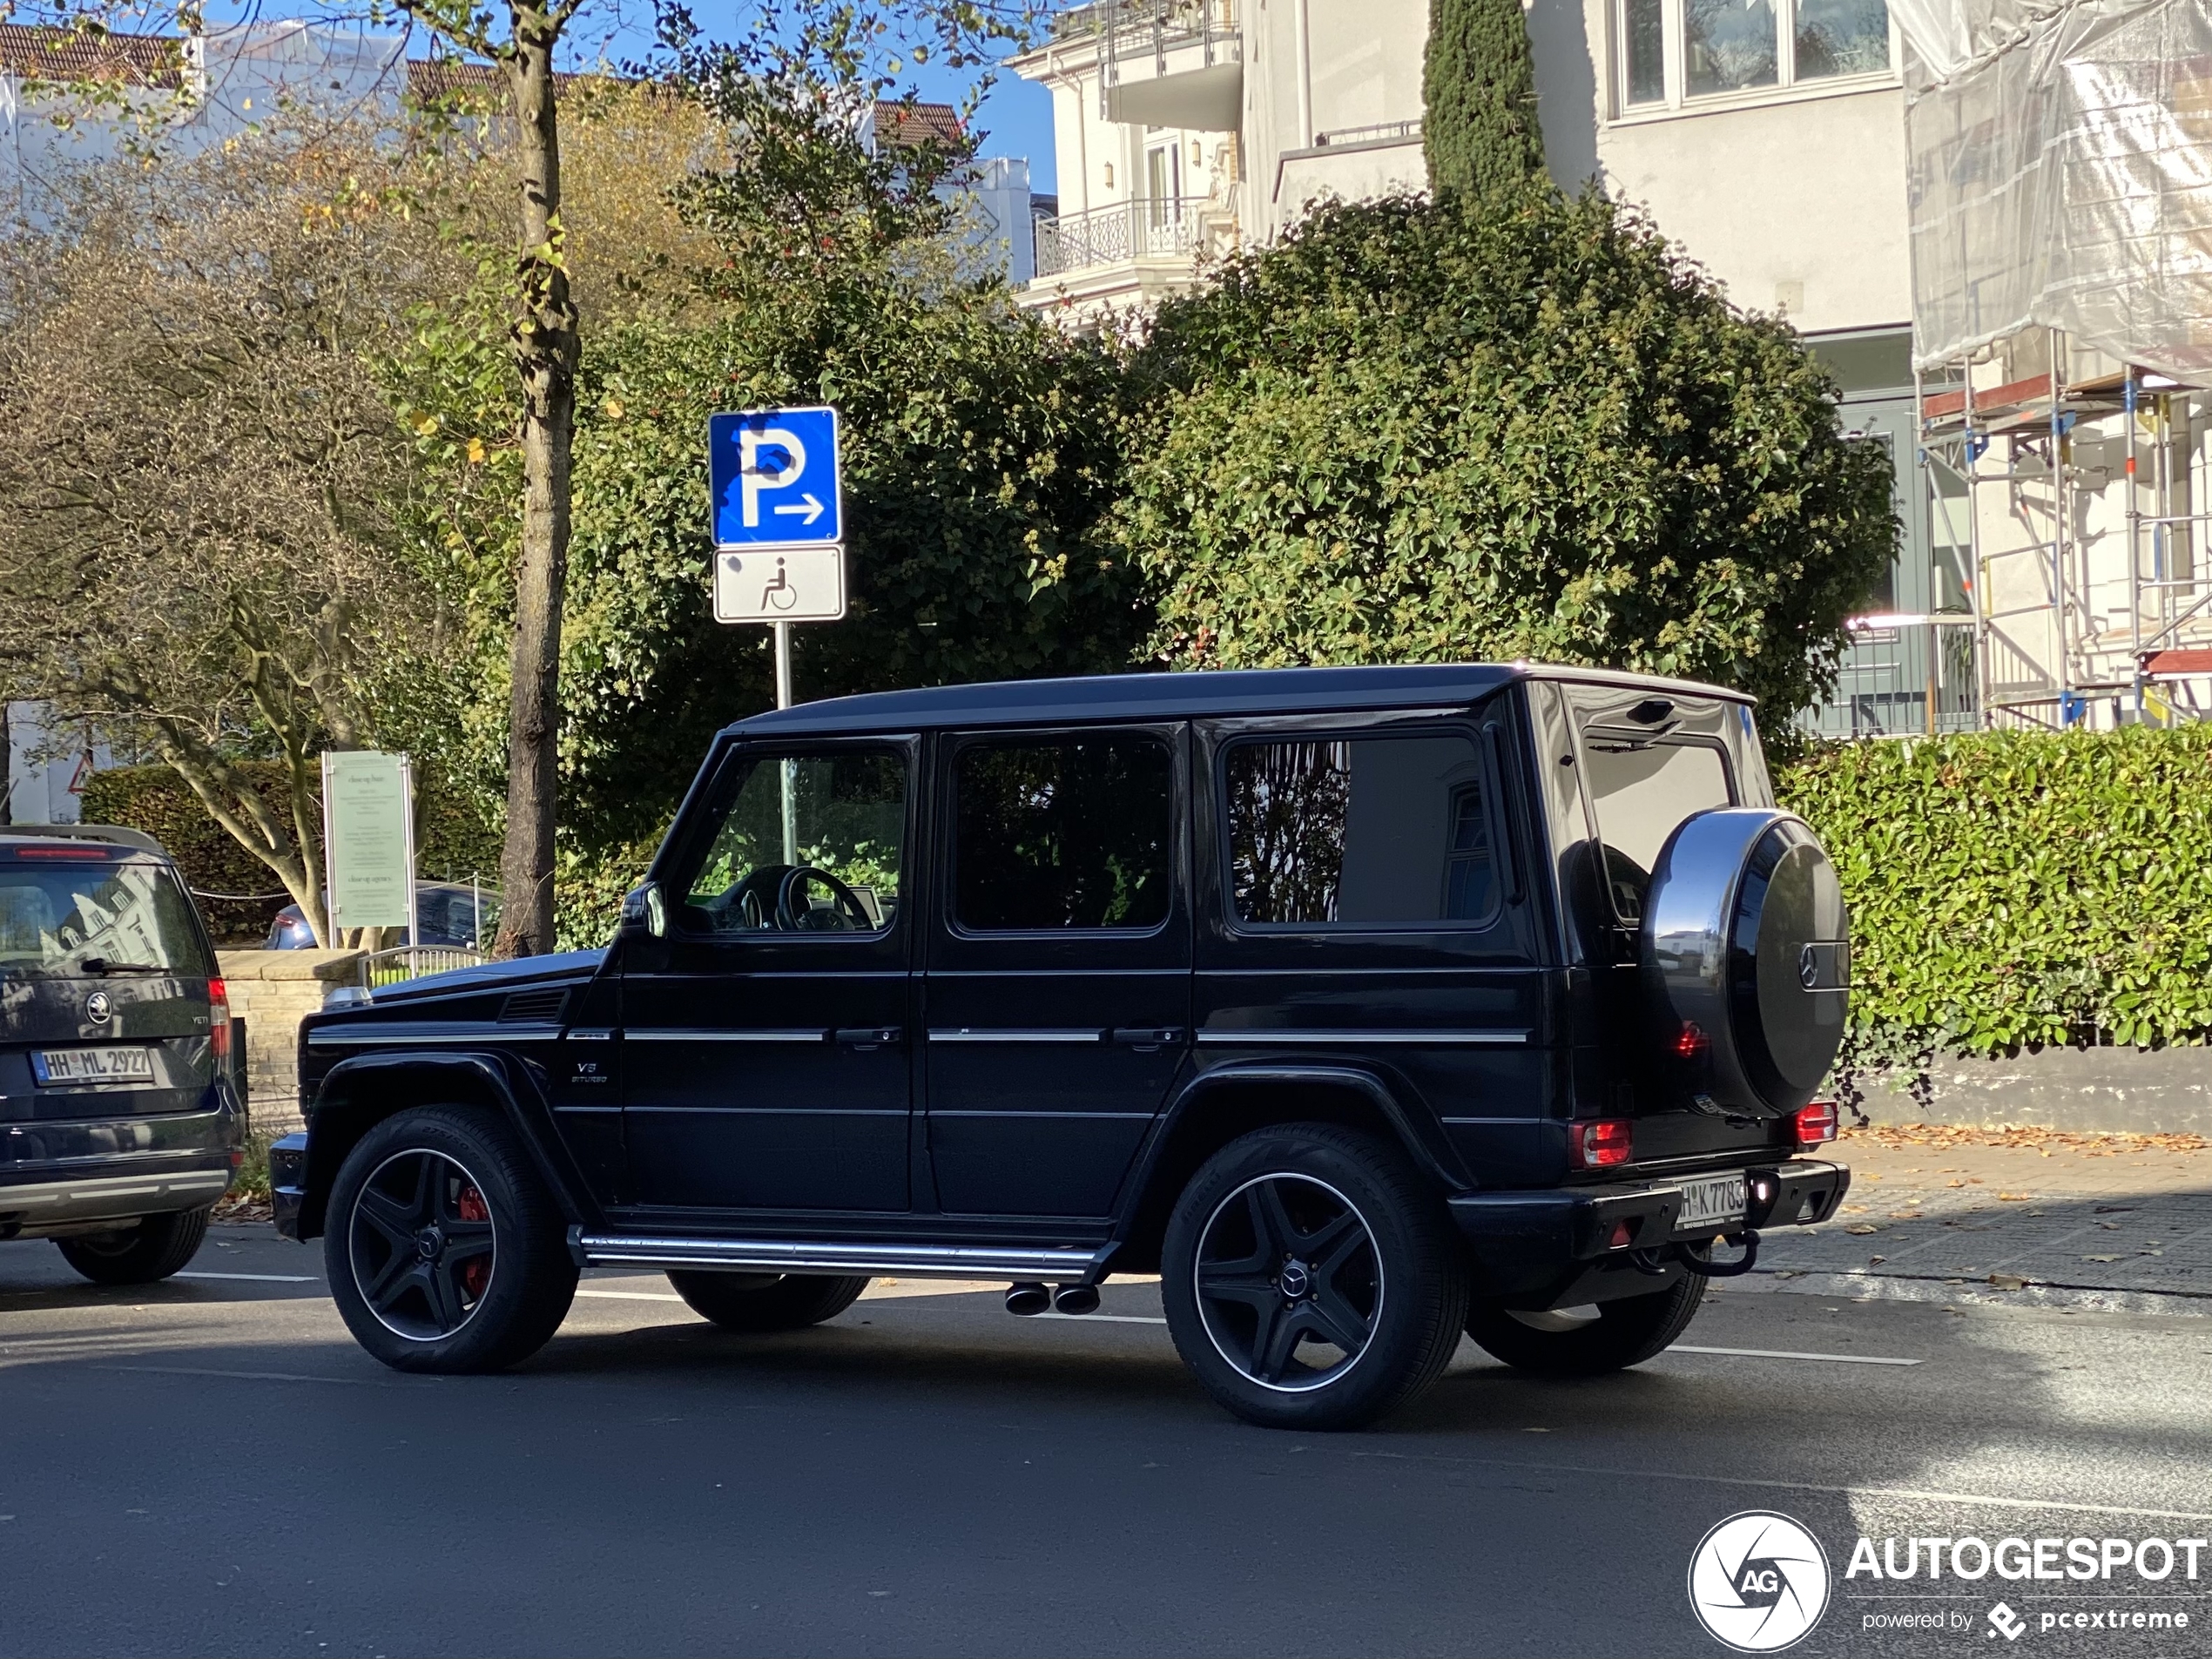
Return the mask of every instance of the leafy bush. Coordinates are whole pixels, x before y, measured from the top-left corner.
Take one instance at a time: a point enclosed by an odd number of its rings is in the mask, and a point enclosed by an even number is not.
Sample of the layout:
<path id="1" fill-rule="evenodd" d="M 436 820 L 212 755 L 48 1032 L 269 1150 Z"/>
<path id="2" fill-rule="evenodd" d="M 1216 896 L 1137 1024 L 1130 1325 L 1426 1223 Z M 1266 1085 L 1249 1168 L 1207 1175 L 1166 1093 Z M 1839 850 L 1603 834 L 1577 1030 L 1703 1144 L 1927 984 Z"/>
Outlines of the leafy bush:
<path id="1" fill-rule="evenodd" d="M 198 899 L 211 933 L 220 945 L 259 945 L 286 900 L 267 867 L 217 824 L 179 774 L 166 765 L 153 765 L 96 771 L 88 780 L 82 803 L 85 820 L 142 829 L 163 842 L 194 893 L 273 896 L 244 900 Z M 465 878 L 474 870 L 491 878 L 497 867 L 497 840 L 461 791 L 441 786 L 417 772 L 417 866 L 422 874 Z M 290 814 L 282 763 L 271 759 L 233 763 L 280 818 Z"/>
<path id="2" fill-rule="evenodd" d="M 1896 532 L 1885 457 L 1840 436 L 1834 385 L 1783 323 L 1741 314 L 1641 216 L 1593 191 L 1575 200 L 1533 185 L 1520 192 L 1325 206 L 1276 246 L 1231 260 L 1211 291 L 1164 306 L 1136 368 L 1158 391 L 1134 462 L 1125 535 L 1160 587 L 1159 658 L 1191 667 L 1536 658 L 1686 675 L 1757 691 L 1777 732 L 1831 679 L 1850 615 L 1891 560 Z"/>
<path id="3" fill-rule="evenodd" d="M 1865 743 L 1826 750 L 1781 771 L 1780 797 L 1815 827 L 1837 865 L 1851 911 L 1854 987 L 1849 1062 L 1891 1064 L 1933 1052 L 1991 1055 L 2035 1044 L 2196 1044 L 2212 1033 L 2212 726 L 2136 728 L 2100 734 L 1981 733 L 1923 741 Z"/>

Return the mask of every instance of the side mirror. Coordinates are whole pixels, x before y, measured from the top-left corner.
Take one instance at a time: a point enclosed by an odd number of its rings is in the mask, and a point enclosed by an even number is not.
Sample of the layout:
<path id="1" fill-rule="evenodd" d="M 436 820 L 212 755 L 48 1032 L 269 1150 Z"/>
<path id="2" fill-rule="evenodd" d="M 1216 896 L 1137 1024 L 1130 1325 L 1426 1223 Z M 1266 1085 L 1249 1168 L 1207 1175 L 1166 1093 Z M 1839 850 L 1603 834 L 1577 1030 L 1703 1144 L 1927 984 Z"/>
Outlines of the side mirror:
<path id="1" fill-rule="evenodd" d="M 624 899 L 619 923 L 624 932 L 642 932 L 649 937 L 658 940 L 664 937 L 667 931 L 666 907 L 662 892 L 657 882 L 648 881 L 630 892 Z"/>

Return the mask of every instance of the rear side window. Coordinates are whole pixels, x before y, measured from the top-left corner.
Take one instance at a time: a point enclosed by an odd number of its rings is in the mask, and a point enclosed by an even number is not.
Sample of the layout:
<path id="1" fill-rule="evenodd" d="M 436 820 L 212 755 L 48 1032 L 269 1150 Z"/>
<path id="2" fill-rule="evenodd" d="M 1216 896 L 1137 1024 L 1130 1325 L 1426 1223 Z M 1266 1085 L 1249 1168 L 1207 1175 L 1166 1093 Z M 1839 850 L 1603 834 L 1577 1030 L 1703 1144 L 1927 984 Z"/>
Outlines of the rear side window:
<path id="1" fill-rule="evenodd" d="M 1359 927 L 1481 925 L 1497 908 L 1494 839 L 1477 748 L 1470 738 L 1456 734 L 1238 744 L 1224 758 L 1231 894 L 1237 919 L 1248 925 Z"/>
<path id="2" fill-rule="evenodd" d="M 954 765 L 954 918 L 961 927 L 972 932 L 1151 929 L 1170 914 L 1175 818 L 1172 759 L 1167 745 L 1150 734 L 1101 733 L 1054 739 L 974 743 L 958 751 Z"/>
<path id="3" fill-rule="evenodd" d="M 117 862 L 109 854 L 71 854 L 0 863 L 0 977 L 67 977 L 80 974 L 150 969 L 201 978 L 213 973 L 186 895 L 167 867 L 145 861 Z"/>

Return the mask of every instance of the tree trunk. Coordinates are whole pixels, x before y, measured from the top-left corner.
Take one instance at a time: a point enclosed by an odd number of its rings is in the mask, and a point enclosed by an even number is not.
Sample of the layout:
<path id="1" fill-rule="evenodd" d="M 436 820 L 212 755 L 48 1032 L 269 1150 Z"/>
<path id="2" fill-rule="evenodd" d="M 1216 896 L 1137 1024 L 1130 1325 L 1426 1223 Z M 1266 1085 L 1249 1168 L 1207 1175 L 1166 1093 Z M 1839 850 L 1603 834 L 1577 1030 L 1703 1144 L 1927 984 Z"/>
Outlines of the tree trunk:
<path id="1" fill-rule="evenodd" d="M 501 873 L 503 900 L 493 956 L 511 959 L 551 949 L 554 917 L 552 880 L 558 749 L 558 670 L 570 521 L 570 485 L 575 378 L 578 353 L 577 314 L 570 296 L 561 222 L 558 131 L 551 58 L 561 20 L 543 5 L 512 3 L 512 49 L 507 64 L 522 143 L 520 301 L 511 340 L 523 392 L 522 433 L 525 485 L 512 649 L 509 795 Z"/>

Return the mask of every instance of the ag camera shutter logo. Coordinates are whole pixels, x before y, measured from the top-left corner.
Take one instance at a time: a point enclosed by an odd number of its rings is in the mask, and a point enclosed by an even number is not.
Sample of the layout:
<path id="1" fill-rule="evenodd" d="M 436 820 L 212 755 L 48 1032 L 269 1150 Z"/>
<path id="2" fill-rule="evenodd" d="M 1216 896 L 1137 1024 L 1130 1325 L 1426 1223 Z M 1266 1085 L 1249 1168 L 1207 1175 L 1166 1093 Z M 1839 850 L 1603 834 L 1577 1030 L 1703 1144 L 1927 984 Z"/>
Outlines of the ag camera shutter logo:
<path id="1" fill-rule="evenodd" d="M 1709 1530 L 1693 1554 L 1689 1574 L 1689 1595 L 1693 1611 L 1708 1633 L 1728 1647 L 1745 1653 L 1774 1653 L 1796 1643 L 1816 1626 L 1828 1605 L 1832 1577 L 1820 1542 L 1797 1521 L 1772 1512 L 1750 1511 L 1730 1516 Z"/>

